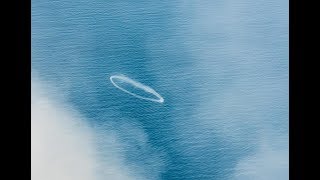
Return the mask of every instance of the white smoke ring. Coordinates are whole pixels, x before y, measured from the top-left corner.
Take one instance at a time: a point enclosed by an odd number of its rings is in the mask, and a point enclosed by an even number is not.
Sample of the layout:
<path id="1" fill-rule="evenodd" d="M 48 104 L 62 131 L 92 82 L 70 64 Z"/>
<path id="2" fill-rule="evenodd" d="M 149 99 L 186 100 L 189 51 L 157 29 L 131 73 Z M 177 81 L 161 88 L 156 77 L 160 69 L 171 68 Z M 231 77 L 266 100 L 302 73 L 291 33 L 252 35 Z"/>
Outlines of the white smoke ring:
<path id="1" fill-rule="evenodd" d="M 164 100 L 162 96 L 155 91 L 155 90 L 148 86 L 142 84 L 127 77 L 123 75 L 112 75 L 114 76 L 110 76 L 110 80 L 113 85 L 124 92 L 125 92 L 138 98 L 155 102 L 162 103 L 164 102 Z M 144 91 L 148 93 L 150 93 L 156 96 L 158 99 L 144 97 L 131 92 L 117 85 L 113 80 L 114 79 L 119 79 L 136 87 L 143 90 Z"/>

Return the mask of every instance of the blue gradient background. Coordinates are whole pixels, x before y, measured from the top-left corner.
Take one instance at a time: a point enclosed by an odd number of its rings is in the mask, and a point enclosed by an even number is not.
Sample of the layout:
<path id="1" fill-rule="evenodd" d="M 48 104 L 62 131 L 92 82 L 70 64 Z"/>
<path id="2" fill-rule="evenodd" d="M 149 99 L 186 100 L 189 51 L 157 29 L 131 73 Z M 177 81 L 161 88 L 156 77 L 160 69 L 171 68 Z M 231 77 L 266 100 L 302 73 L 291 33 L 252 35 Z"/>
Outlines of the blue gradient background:
<path id="1" fill-rule="evenodd" d="M 84 0 L 75 1 L 69 0 L 32 0 L 32 73 L 36 72 L 43 80 L 52 83 L 66 94 L 69 101 L 75 109 L 83 114 L 93 130 L 102 135 L 96 142 L 101 161 L 108 150 L 103 141 L 103 133 L 111 128 L 128 147 L 122 152 L 128 165 L 143 169 L 140 174 L 147 179 L 266 179 L 288 179 L 288 26 L 288 1 L 280 0 L 234 0 L 168 1 Z M 163 104 L 139 99 L 122 92 L 111 84 L 108 77 L 118 73 L 123 74 L 155 89 L 166 100 Z M 142 130 L 147 139 L 142 145 L 136 139 L 136 135 L 130 127 Z M 97 174 L 101 173 L 98 166 Z"/>

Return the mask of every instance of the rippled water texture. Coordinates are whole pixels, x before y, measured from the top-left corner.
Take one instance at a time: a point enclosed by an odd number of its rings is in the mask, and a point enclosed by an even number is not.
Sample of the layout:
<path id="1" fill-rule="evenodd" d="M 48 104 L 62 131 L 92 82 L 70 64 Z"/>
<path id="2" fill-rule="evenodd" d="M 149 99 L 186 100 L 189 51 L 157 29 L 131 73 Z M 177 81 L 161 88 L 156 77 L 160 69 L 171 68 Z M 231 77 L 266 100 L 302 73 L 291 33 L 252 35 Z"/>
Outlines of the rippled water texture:
<path id="1" fill-rule="evenodd" d="M 114 76 L 110 76 L 110 80 L 114 86 L 123 91 L 140 99 L 142 99 L 156 102 L 163 103 L 164 101 L 163 97 L 159 94 L 153 89 L 149 87 L 131 79 L 123 75 L 112 75 Z M 121 84 L 127 84 L 130 86 L 134 87 L 136 89 L 140 89 L 137 91 L 143 91 L 150 94 L 157 97 L 154 98 L 149 98 L 142 95 L 139 95 L 135 93 L 130 91 L 129 88 L 124 88 L 123 85 L 119 85 Z"/>
<path id="2" fill-rule="evenodd" d="M 135 1 L 123 0 L 54 0 L 32 0 L 32 80 L 37 86 L 33 109 L 33 127 L 38 128 L 39 145 L 34 148 L 48 147 L 41 154 L 32 156 L 37 160 L 32 160 L 40 170 L 33 168 L 33 174 L 43 174 L 39 180 L 57 177 L 61 179 L 104 179 L 223 180 L 288 180 L 288 1 L 280 0 L 241 0 L 189 1 L 175 0 L 153 1 L 139 0 Z"/>

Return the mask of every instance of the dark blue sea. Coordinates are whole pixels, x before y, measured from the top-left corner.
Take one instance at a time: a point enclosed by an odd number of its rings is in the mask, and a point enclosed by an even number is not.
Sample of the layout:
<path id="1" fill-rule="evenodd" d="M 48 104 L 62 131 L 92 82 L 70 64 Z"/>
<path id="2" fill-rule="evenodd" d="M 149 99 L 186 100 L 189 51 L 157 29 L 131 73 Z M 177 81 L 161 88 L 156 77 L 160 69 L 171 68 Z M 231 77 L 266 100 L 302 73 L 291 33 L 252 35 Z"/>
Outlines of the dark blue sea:
<path id="1" fill-rule="evenodd" d="M 93 169 L 99 180 L 111 178 L 105 174 L 113 169 L 102 164 L 116 154 L 123 159 L 119 173 L 130 174 L 122 179 L 204 180 L 284 180 L 288 178 L 288 1 L 280 0 L 212 0 L 190 1 L 176 0 L 151 1 L 143 0 L 130 1 L 126 0 L 51 0 L 32 0 L 32 74 L 54 87 L 51 93 L 62 96 L 72 108 L 83 116 L 90 129 L 94 132 L 93 147 L 96 151 L 97 164 Z M 110 81 L 110 76 L 122 74 L 153 89 L 163 97 L 164 102 L 160 103 L 137 98 L 116 88 Z M 114 146 L 107 137 L 112 134 L 122 147 Z"/>

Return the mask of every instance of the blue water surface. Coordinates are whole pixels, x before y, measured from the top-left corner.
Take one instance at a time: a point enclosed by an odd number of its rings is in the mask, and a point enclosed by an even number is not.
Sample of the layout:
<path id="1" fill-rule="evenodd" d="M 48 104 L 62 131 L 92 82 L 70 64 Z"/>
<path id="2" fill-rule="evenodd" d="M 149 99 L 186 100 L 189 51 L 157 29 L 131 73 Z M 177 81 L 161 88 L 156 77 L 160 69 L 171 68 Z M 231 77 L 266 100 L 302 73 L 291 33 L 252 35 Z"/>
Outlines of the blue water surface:
<path id="1" fill-rule="evenodd" d="M 247 157 L 254 155 L 264 142 L 274 152 L 284 150 L 284 156 L 288 156 L 288 2 L 283 0 L 264 1 L 260 0 L 223 0 L 181 1 L 175 0 L 153 1 L 139 0 L 135 1 L 121 0 L 74 0 L 32 0 L 32 71 L 37 73 L 42 79 L 53 83 L 68 95 L 68 100 L 77 110 L 83 114 L 93 129 L 97 129 L 107 123 L 117 132 L 121 140 L 130 145 L 125 154 L 126 163 L 144 167 L 143 176 L 147 179 L 209 179 L 213 180 L 238 179 L 255 179 L 249 175 L 239 175 L 239 162 Z M 108 78 L 117 74 L 123 74 L 155 89 L 164 99 L 164 103 L 158 103 L 136 98 L 115 88 Z M 124 124 L 129 124 L 142 130 L 147 136 L 147 147 L 140 147 Z M 279 171 L 273 170 L 268 171 L 271 177 L 265 179 L 288 179 L 287 169 Z M 105 150 L 101 146 L 101 157 Z M 275 160 L 272 164 L 276 164 L 280 161 Z"/>

